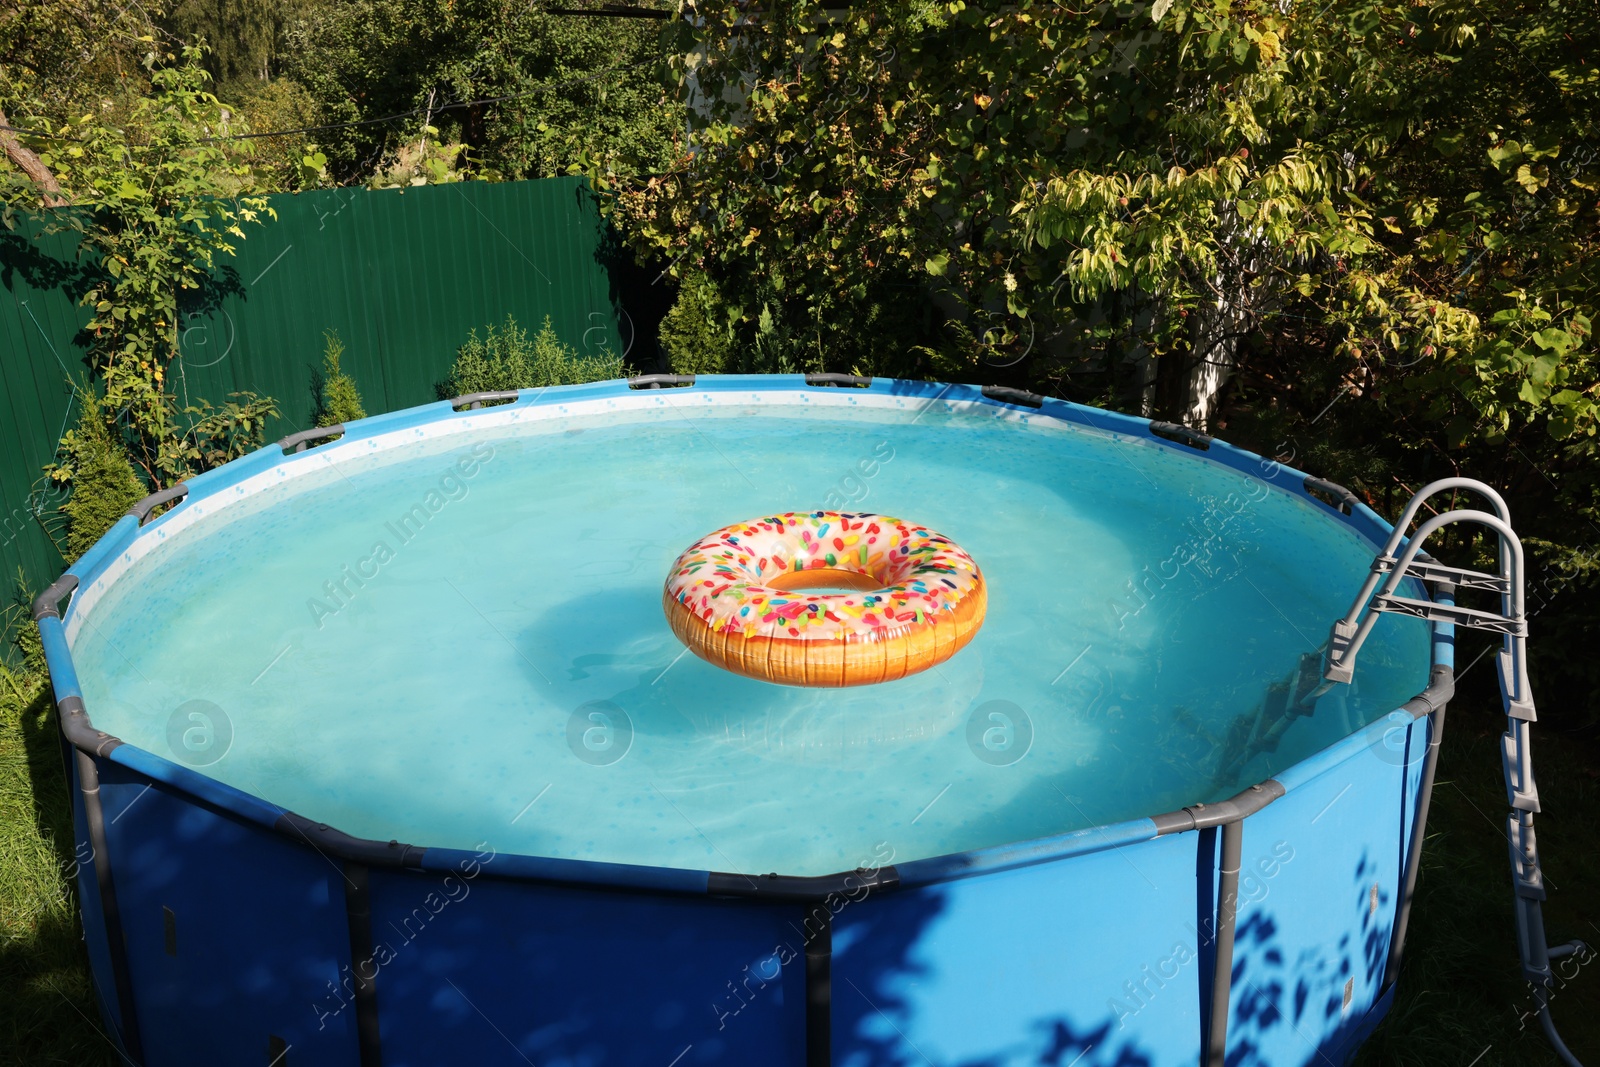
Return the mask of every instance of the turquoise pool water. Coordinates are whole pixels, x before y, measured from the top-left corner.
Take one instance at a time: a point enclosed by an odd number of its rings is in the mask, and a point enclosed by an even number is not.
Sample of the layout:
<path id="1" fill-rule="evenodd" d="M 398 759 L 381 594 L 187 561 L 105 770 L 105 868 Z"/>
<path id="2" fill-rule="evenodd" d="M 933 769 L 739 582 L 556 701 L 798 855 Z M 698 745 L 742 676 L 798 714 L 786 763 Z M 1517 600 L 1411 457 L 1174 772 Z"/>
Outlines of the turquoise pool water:
<path id="1" fill-rule="evenodd" d="M 777 403 L 699 409 L 680 401 L 656 410 L 560 418 L 404 440 L 385 448 L 331 445 L 303 456 L 306 474 L 241 498 L 172 533 L 132 565 L 75 622 L 74 653 L 89 713 L 100 729 L 350 834 L 422 844 L 698 869 L 816 874 L 1012 842 L 1224 798 L 1381 717 L 1426 685 L 1427 624 L 1385 615 L 1361 658 L 1355 685 L 1336 689 L 1264 747 L 1303 654 L 1315 651 L 1360 584 L 1373 551 L 1324 510 L 1174 449 L 1043 420 L 1000 421 L 992 409 L 891 411 Z M 731 675 L 686 654 L 661 614 L 661 587 L 672 559 L 700 536 L 727 523 L 774 512 L 828 507 L 905 516 L 950 536 L 975 557 L 989 582 L 989 617 L 973 643 L 942 666 L 899 682 L 842 690 L 789 689 Z"/>

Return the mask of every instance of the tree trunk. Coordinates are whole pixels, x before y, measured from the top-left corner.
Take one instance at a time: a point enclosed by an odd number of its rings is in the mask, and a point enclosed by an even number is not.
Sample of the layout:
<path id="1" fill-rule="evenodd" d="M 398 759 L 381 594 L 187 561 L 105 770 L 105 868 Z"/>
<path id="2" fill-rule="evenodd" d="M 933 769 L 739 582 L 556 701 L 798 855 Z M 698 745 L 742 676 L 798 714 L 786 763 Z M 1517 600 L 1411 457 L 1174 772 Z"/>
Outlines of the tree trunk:
<path id="1" fill-rule="evenodd" d="M 47 207 L 65 206 L 68 201 L 54 175 L 37 154 L 20 142 L 3 110 L 0 110 L 0 140 L 10 161 L 24 173 L 39 188 L 43 205 Z"/>
<path id="2" fill-rule="evenodd" d="M 1187 426 L 1206 430 L 1217 416 L 1221 391 L 1231 377 L 1238 359 L 1239 343 L 1248 323 L 1248 313 L 1231 299 L 1224 298 L 1216 304 L 1198 308 L 1191 316 L 1190 336 L 1192 346 L 1181 409 L 1176 420 Z"/>

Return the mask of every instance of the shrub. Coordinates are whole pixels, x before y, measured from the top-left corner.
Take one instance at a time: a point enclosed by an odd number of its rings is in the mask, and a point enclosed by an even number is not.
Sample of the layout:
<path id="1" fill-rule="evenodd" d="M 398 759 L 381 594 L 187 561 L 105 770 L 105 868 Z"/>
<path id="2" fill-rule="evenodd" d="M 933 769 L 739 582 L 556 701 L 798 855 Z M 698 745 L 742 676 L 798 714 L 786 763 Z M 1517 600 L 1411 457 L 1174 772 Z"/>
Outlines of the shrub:
<path id="1" fill-rule="evenodd" d="M 623 377 L 625 365 L 621 357 L 606 352 L 598 356 L 582 356 L 560 340 L 547 315 L 539 332 L 531 339 L 509 314 L 502 328 L 489 325 L 481 339 L 475 329 L 459 350 L 448 378 L 436 387 L 441 400 L 472 393 L 575 384 Z"/>
<path id="2" fill-rule="evenodd" d="M 328 426 L 350 422 L 366 417 L 355 380 L 341 369 L 341 359 L 344 347 L 336 332 L 328 329 L 325 333 L 326 343 L 323 366 L 316 380 L 317 405 L 313 417 L 316 426 Z"/>
<path id="3" fill-rule="evenodd" d="M 68 520 L 66 557 L 75 562 L 147 492 L 122 445 L 120 433 L 113 426 L 100 398 L 92 387 L 79 389 L 80 415 L 76 427 L 62 439 L 63 467 L 70 470 L 72 494 L 60 509 Z"/>
<path id="4" fill-rule="evenodd" d="M 728 369 L 731 344 L 728 328 L 725 324 L 726 311 L 715 286 L 704 274 L 696 273 L 685 278 L 676 300 L 660 324 L 659 337 L 673 372 L 681 374 L 715 374 Z"/>
<path id="5" fill-rule="evenodd" d="M 34 596 L 20 564 L 12 578 L 12 603 L 0 613 L 0 631 L 11 635 L 13 657 L 0 654 L 0 672 L 9 671 L 8 658 L 19 660 L 22 673 L 29 681 L 44 677 L 47 667 L 40 632 L 31 615 Z M 32 696 L 17 685 L 17 676 L 13 673 L 7 680 L 11 688 L 10 695 L 0 691 L 0 707 L 4 706 L 8 696 L 14 696 L 26 704 Z"/>
<path id="6" fill-rule="evenodd" d="M 190 477 L 229 462 L 263 446 L 268 421 L 281 415 L 274 399 L 247 392 L 231 392 L 228 402 L 217 408 L 203 398 L 183 409 L 190 426 L 174 444 L 183 478 Z"/>
<path id="7" fill-rule="evenodd" d="M 279 414 L 275 401 L 249 393 L 229 393 L 229 401 L 218 408 L 202 398 L 181 410 L 188 427 L 166 422 L 161 428 L 159 465 L 141 470 L 128 443 L 140 441 L 139 421 L 147 412 L 124 410 L 125 423 L 116 421 L 105 397 L 91 383 L 78 386 L 79 422 L 61 439 L 57 459 L 43 469 L 53 487 L 70 487 L 71 495 L 56 511 L 67 521 L 66 545 L 55 545 L 71 562 L 77 559 L 154 486 L 171 485 L 250 453 L 263 445 L 266 423 Z M 163 397 L 162 404 L 175 408 L 170 397 Z"/>
<path id="8" fill-rule="evenodd" d="M 267 82 L 251 77 L 239 79 L 218 88 L 218 95 L 236 104 L 241 117 L 251 131 L 298 130 L 319 124 L 317 100 L 301 85 L 288 77 L 276 77 Z M 326 158 L 300 134 L 254 137 L 254 152 L 249 156 L 248 165 L 259 187 L 269 191 L 297 191 L 317 188 L 327 183 Z"/>

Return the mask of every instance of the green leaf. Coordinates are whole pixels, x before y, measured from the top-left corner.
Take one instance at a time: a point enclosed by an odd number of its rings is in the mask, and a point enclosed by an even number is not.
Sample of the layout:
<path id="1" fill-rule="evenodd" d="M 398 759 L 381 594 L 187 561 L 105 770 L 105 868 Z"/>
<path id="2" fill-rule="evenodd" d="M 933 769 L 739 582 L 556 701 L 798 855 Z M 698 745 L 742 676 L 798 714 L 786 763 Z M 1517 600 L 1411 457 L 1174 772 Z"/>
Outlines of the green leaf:
<path id="1" fill-rule="evenodd" d="M 1564 354 L 1574 345 L 1576 340 L 1569 332 L 1554 327 L 1550 327 L 1532 334 L 1532 339 L 1541 349 L 1554 350 L 1557 356 Z M 1540 363 L 1545 359 L 1554 360 L 1554 357 L 1541 357 Z"/>
<path id="2" fill-rule="evenodd" d="M 940 253 L 925 260 L 925 267 L 928 273 L 935 276 L 944 276 L 948 267 L 948 255 Z"/>
<path id="3" fill-rule="evenodd" d="M 1502 169 L 1510 162 L 1521 158 L 1523 154 L 1521 145 L 1514 141 L 1507 141 L 1499 145 L 1487 149 L 1487 155 L 1492 164 L 1498 169 Z"/>

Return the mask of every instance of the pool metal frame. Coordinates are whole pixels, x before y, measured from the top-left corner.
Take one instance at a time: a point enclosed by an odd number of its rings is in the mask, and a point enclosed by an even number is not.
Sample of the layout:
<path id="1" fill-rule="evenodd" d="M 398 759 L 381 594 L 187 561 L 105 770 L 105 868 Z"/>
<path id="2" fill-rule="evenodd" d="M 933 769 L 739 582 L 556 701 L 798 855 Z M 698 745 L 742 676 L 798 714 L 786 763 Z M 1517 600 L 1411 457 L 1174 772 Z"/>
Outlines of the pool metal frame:
<path id="1" fill-rule="evenodd" d="M 101 762 L 118 763 L 234 818 L 252 822 L 337 861 L 347 879 L 345 907 L 351 959 L 371 961 L 374 948 L 367 876 L 375 868 L 451 872 L 461 851 L 357 838 L 236 789 L 94 728 L 84 705 L 66 635 L 64 601 L 97 577 L 134 539 L 159 526 L 166 514 L 333 440 L 362 438 L 474 412 L 491 405 L 567 403 L 628 394 L 631 390 L 678 388 L 732 392 L 851 388 L 955 405 L 985 404 L 1029 411 L 1097 431 L 1143 438 L 1206 459 L 1313 502 L 1376 546 L 1388 537 L 1392 527 L 1347 489 L 1184 427 L 1097 409 L 1005 387 L 979 387 L 828 374 L 803 375 L 651 375 L 581 386 L 475 394 L 340 425 L 303 430 L 227 465 L 144 498 L 33 603 L 53 684 L 69 783 L 77 780 L 77 804 L 87 823 L 93 875 L 109 946 L 114 1002 L 101 1007 L 129 1060 L 145 1062 L 99 786 Z M 805 943 L 805 1064 L 821 1067 L 832 1062 L 831 902 L 1023 867 L 1163 836 L 1217 828 L 1221 838 L 1209 1015 L 1202 1019 L 1202 1067 L 1222 1067 L 1226 1052 L 1244 820 L 1277 800 L 1319 768 L 1334 765 L 1356 745 L 1374 745 L 1381 721 L 1227 800 L 1039 839 L 887 866 L 812 877 L 700 871 L 512 855 L 498 856 L 490 878 L 605 891 L 750 899 L 809 905 L 817 927 Z M 1453 625 L 1435 623 L 1429 685 L 1400 708 L 1415 721 L 1427 718 L 1427 744 L 1380 992 L 1346 1049 L 1354 1048 L 1386 1012 L 1393 995 L 1417 876 L 1447 703 L 1453 694 Z M 352 966 L 356 1025 L 362 1067 L 381 1064 L 376 971 L 370 978 Z M 1435 600 L 1453 604 L 1454 585 L 1430 581 Z M 169 951 L 174 933 L 168 911 Z"/>

